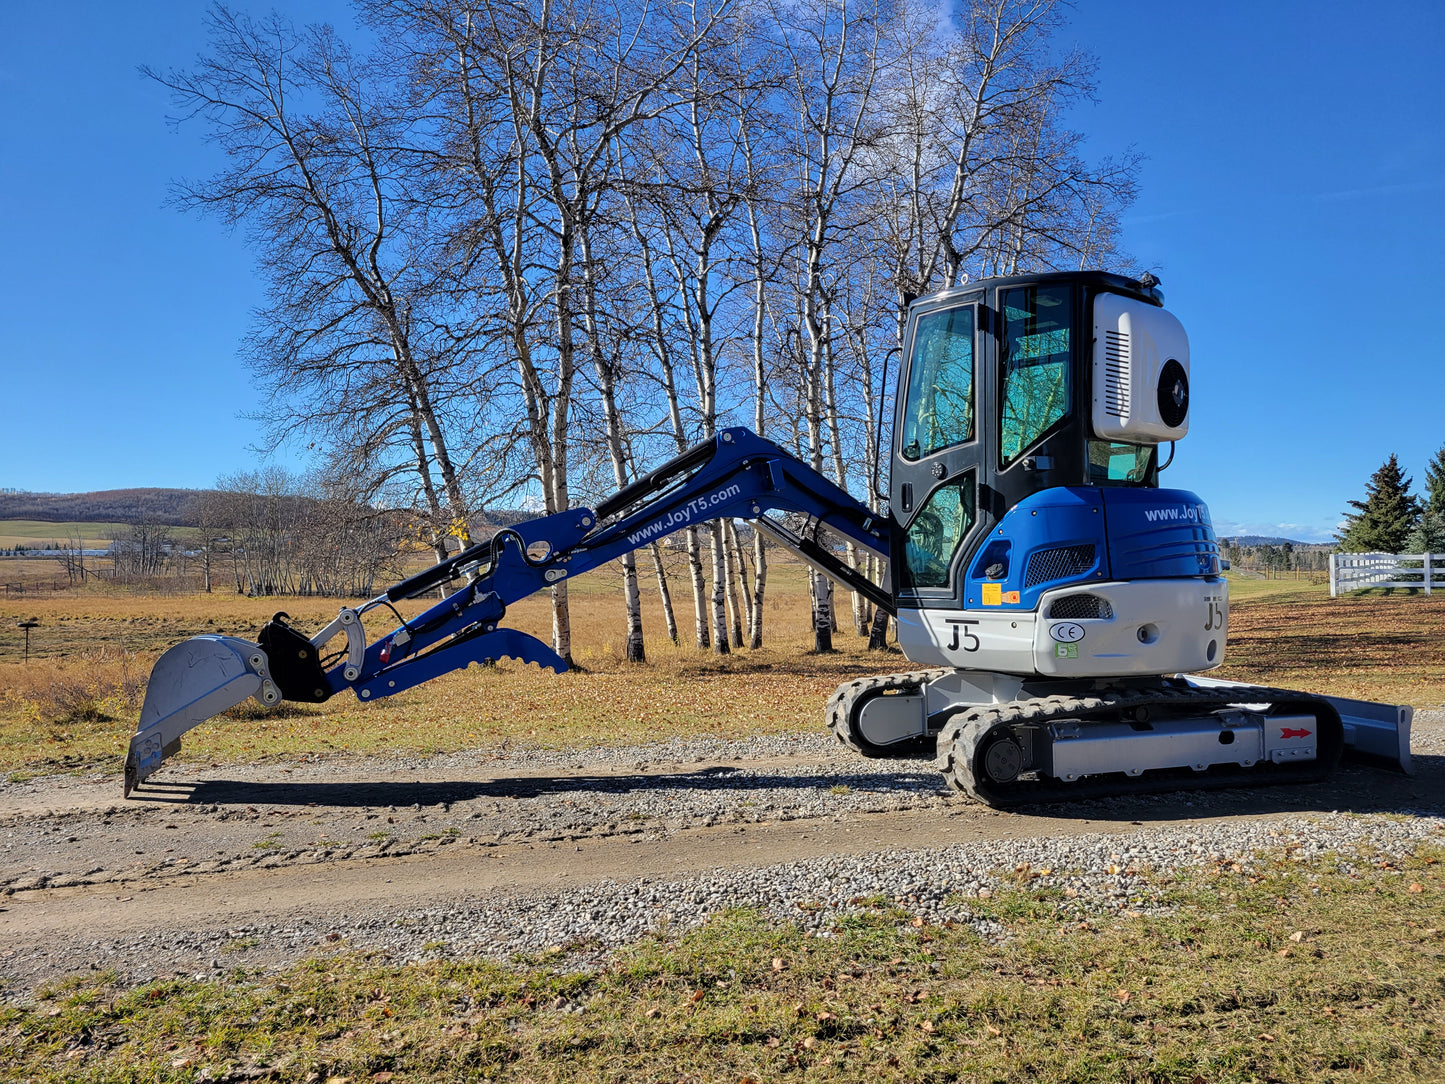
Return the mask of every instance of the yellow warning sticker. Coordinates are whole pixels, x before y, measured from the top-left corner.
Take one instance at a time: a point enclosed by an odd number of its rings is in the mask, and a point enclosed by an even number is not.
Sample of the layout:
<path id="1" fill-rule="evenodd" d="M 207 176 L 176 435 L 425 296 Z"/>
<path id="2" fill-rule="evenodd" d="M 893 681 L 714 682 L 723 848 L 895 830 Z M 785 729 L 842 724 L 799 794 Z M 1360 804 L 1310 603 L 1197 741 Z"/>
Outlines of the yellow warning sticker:
<path id="1" fill-rule="evenodd" d="M 1002 588 L 1000 583 L 984 583 L 982 586 L 982 604 L 986 606 L 998 606 L 1002 604 Z"/>

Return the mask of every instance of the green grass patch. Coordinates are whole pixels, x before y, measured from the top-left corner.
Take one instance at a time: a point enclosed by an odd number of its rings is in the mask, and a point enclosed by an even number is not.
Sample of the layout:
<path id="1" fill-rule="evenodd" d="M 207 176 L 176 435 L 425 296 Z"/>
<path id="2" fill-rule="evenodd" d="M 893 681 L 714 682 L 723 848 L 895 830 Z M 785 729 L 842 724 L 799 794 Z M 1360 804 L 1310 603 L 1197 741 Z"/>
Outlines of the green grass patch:
<path id="1" fill-rule="evenodd" d="M 648 940 L 620 953 L 602 970 L 568 970 L 564 951 L 545 952 L 511 966 L 458 959 L 401 967 L 341 952 L 273 975 L 237 970 L 214 981 L 163 980 L 128 989 L 89 978 L 54 984 L 37 1003 L 0 1008 L 0 1060 L 13 1078 L 52 1081 L 247 1079 L 271 1070 L 278 1079 L 755 1081 L 1147 1081 L 1153 1084 L 1440 1080 L 1445 1062 L 1445 939 L 1441 939 L 1444 848 L 1428 848 L 1406 861 L 1304 863 L 1281 855 L 1244 868 L 1194 872 L 1170 885 L 1175 905 L 1167 915 L 1082 919 L 1076 905 L 1021 886 L 999 892 L 990 908 L 1007 932 L 1001 941 L 982 940 L 969 928 L 916 924 L 883 900 L 819 938 L 744 910 L 728 913 L 675 941 Z"/>
<path id="2" fill-rule="evenodd" d="M 114 537 L 126 537 L 131 528 L 127 524 L 99 521 L 77 521 L 55 522 L 11 519 L 0 521 L 0 548 L 7 549 L 22 546 L 32 549 L 42 549 L 47 545 L 65 547 L 78 537 L 87 549 L 107 548 Z M 186 529 L 172 528 L 172 533 L 178 536 Z"/>

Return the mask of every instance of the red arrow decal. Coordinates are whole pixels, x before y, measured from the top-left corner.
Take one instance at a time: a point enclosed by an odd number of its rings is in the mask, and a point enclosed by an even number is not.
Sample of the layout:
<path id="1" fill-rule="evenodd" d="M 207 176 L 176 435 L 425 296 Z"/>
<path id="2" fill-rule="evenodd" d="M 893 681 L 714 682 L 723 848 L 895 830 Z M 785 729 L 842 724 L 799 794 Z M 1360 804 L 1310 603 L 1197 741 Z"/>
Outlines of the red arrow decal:
<path id="1" fill-rule="evenodd" d="M 1296 738 L 1305 738 L 1310 736 L 1312 732 L 1306 729 L 1282 728 L 1280 736 L 1282 740 Z"/>

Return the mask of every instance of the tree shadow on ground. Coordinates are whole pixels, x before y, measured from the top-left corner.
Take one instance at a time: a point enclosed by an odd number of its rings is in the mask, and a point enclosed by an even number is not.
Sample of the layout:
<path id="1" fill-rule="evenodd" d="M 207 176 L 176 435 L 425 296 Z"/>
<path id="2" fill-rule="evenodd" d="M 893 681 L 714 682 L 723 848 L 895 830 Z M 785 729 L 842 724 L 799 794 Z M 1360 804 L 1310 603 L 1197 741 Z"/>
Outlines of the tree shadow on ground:
<path id="1" fill-rule="evenodd" d="M 763 791 L 788 790 L 826 794 L 842 784 L 851 792 L 900 795 L 945 794 L 943 778 L 922 762 L 917 770 L 869 771 L 863 761 L 863 770 L 844 776 L 803 771 L 758 775 L 733 766 L 711 766 L 683 772 L 604 774 L 535 775 L 443 780 L 374 779 L 339 782 L 307 781 L 284 782 L 214 779 L 191 782 L 147 782 L 132 795 L 132 799 L 222 805 L 307 805 L 341 807 L 410 806 L 445 806 L 483 798 L 512 799 L 551 795 L 581 799 L 592 794 L 627 795 L 681 790 L 747 793 Z"/>
<path id="2" fill-rule="evenodd" d="M 561 801 L 585 801 L 589 795 L 630 795 L 682 790 L 738 793 L 742 797 L 762 791 L 795 791 L 800 799 L 827 795 L 844 785 L 851 794 L 876 795 L 880 800 L 947 794 L 942 778 L 922 759 L 916 768 L 880 767 L 870 771 L 866 760 L 855 773 L 796 771 L 755 775 L 733 766 L 709 766 L 690 771 L 651 773 L 537 775 L 423 780 L 388 778 L 340 781 L 255 781 L 220 778 L 189 782 L 148 781 L 131 796 L 142 802 L 183 805 L 326 807 L 339 808 L 404 807 L 443 808 L 480 799 L 520 799 L 550 795 Z M 1324 782 L 1220 789 L 1190 789 L 1018 806 L 1011 812 L 1025 816 L 1077 820 L 1103 825 L 1138 822 L 1181 821 L 1227 816 L 1346 811 L 1408 813 L 1445 816 L 1445 756 L 1415 755 L 1413 775 L 1351 760 Z"/>

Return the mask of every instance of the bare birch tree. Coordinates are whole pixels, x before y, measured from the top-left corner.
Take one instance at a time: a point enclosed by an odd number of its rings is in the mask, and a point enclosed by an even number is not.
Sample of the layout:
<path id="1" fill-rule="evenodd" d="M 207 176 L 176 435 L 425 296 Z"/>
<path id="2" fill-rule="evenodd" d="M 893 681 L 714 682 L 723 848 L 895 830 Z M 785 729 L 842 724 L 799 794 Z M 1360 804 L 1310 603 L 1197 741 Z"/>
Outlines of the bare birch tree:
<path id="1" fill-rule="evenodd" d="M 443 524 L 466 545 L 469 504 L 444 426 L 435 375 L 415 340 L 413 291 L 422 292 L 405 223 L 406 176 L 392 149 L 399 120 L 368 82 L 364 69 L 327 27 L 298 30 L 277 14 L 258 22 L 218 4 L 210 13 L 210 51 L 190 70 L 144 71 L 170 89 L 184 119 L 201 118 L 232 163 L 208 181 L 177 184 L 174 199 L 183 207 L 209 211 L 246 228 L 261 251 L 268 280 L 269 303 L 250 354 L 279 434 L 312 427 L 335 437 L 356 417 L 373 434 L 378 412 L 398 416 L 433 526 L 432 542 L 439 559 L 445 555 Z"/>

